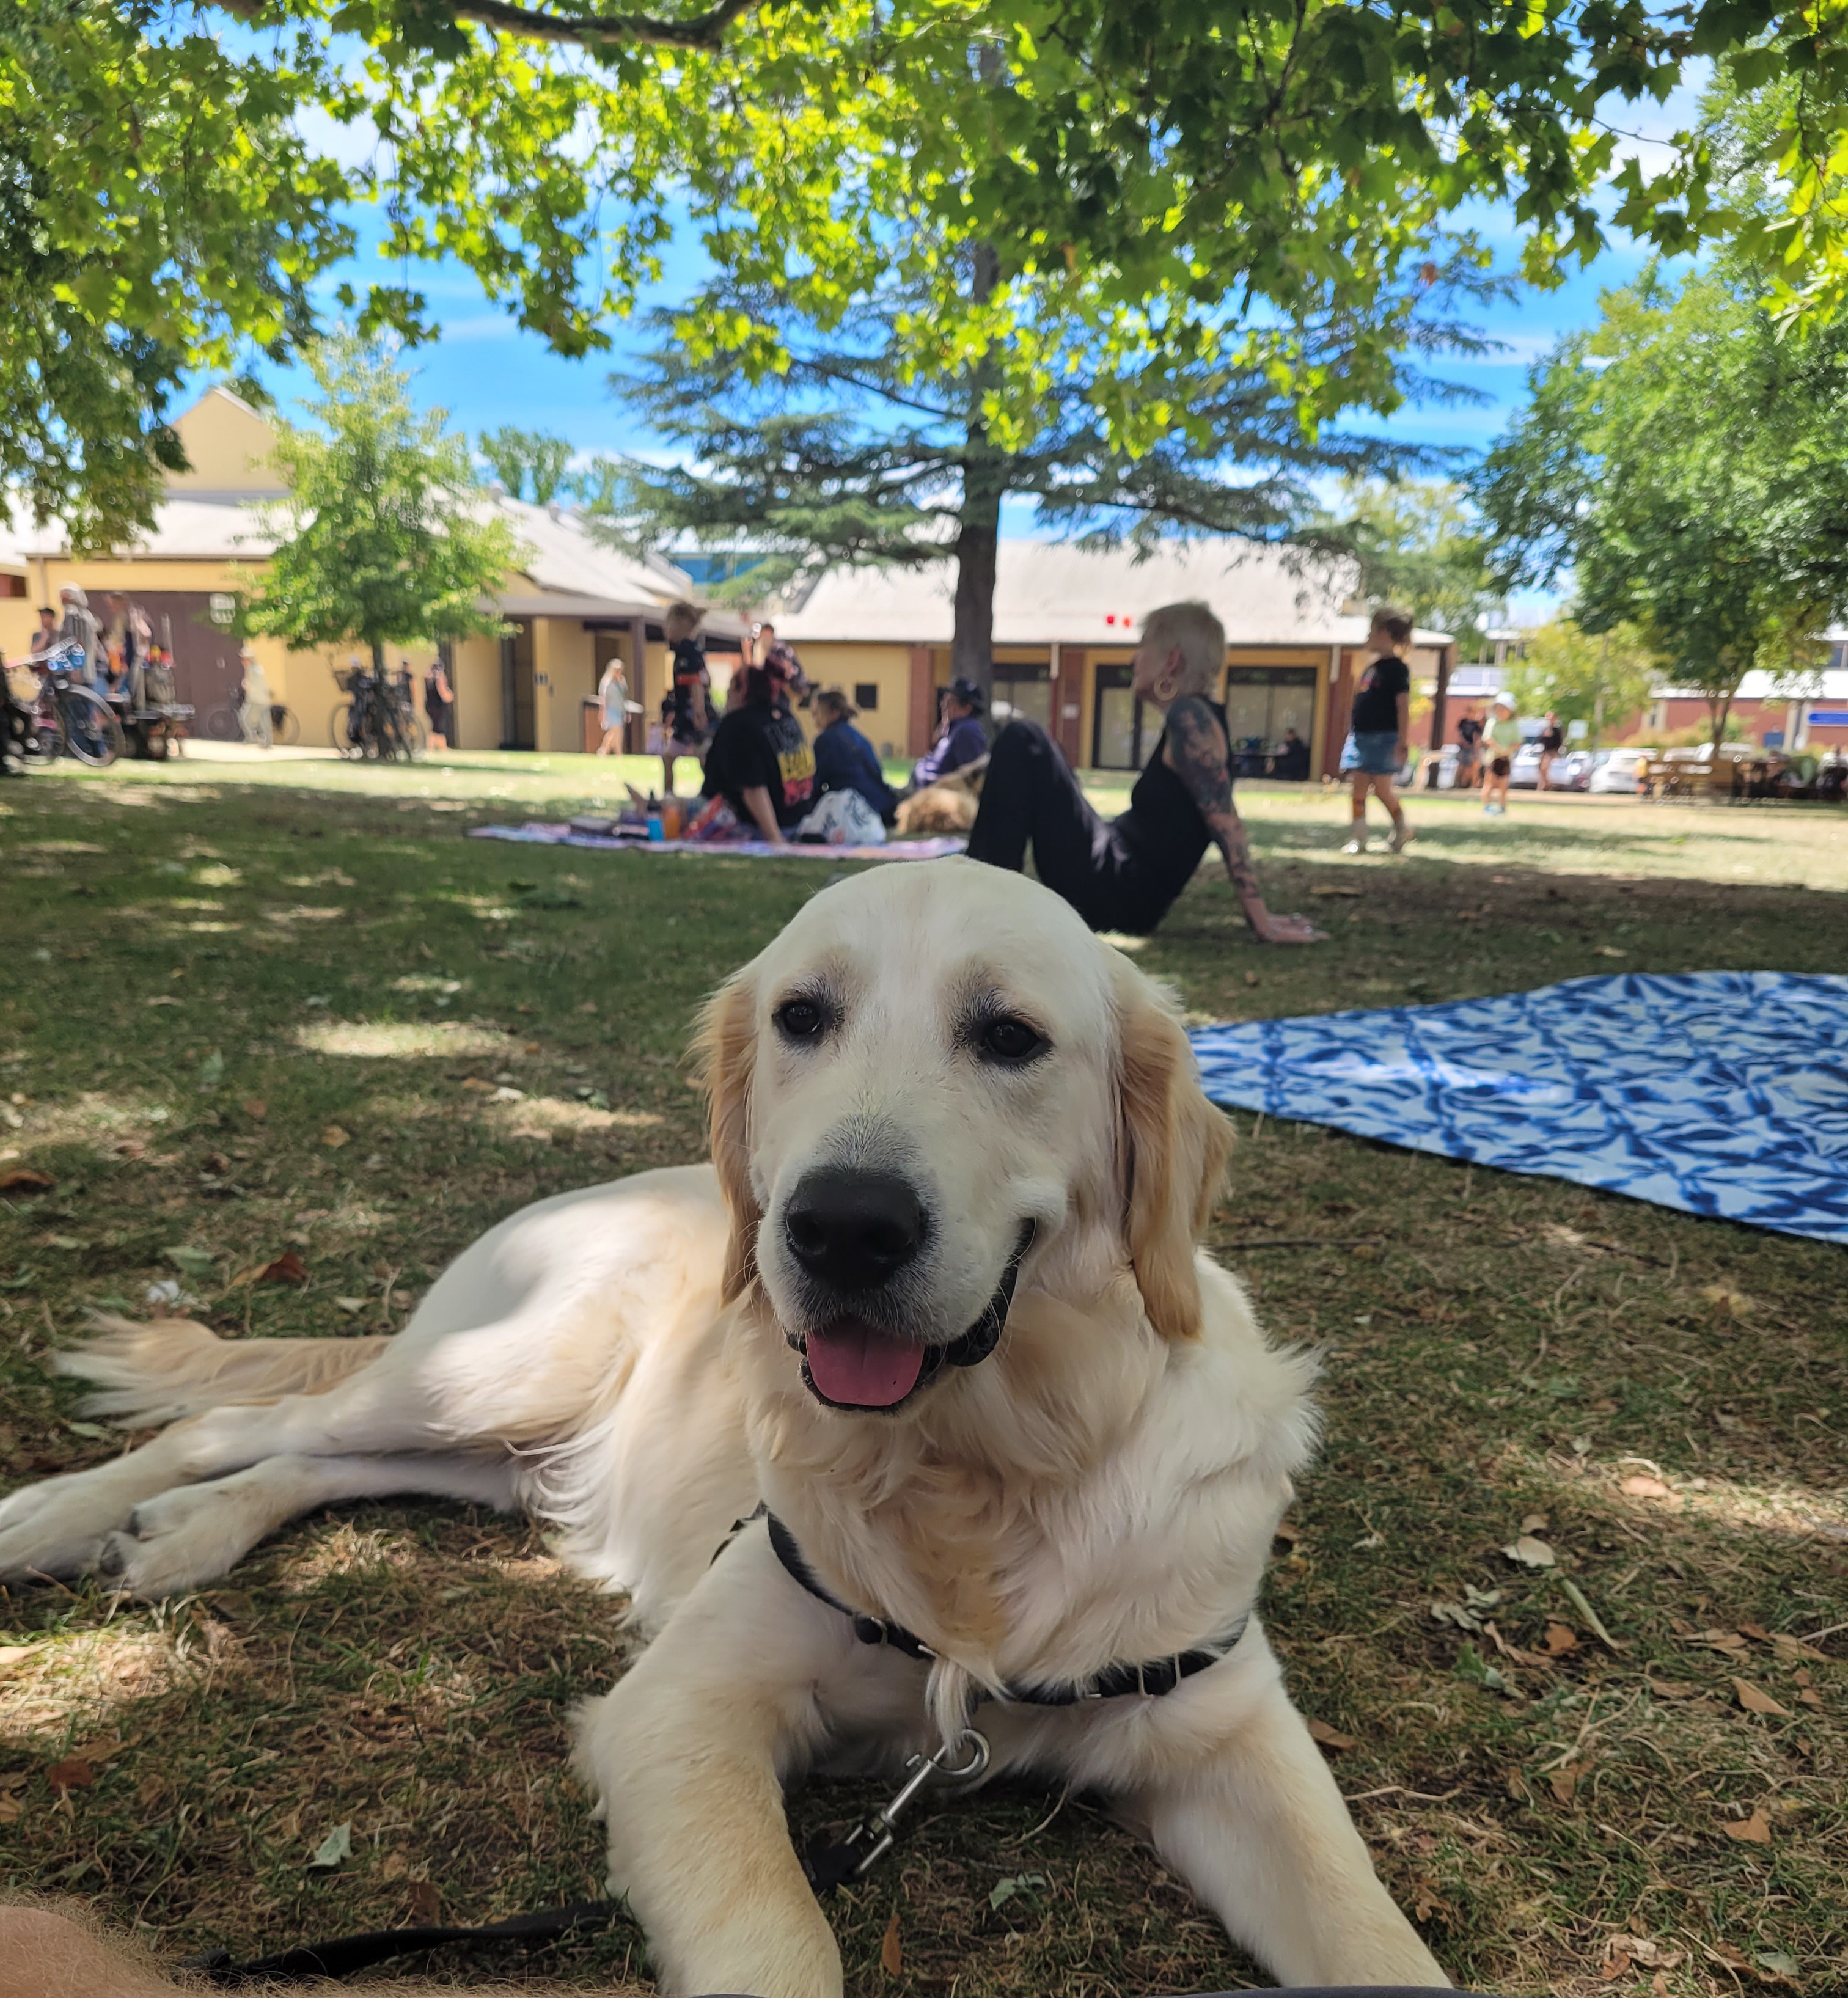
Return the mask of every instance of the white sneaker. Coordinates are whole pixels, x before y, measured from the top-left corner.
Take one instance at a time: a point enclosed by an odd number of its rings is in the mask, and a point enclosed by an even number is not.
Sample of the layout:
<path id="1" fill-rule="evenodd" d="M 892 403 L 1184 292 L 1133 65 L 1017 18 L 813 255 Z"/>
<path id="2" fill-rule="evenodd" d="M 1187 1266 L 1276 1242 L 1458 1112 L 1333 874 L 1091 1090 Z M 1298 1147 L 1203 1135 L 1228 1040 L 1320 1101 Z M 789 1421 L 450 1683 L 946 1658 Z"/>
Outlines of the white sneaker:
<path id="1" fill-rule="evenodd" d="M 1403 821 L 1393 829 L 1388 842 L 1389 852 L 1396 855 L 1402 852 L 1404 847 L 1416 835 L 1408 824 Z"/>
<path id="2" fill-rule="evenodd" d="M 1357 835 L 1350 838 L 1340 849 L 1344 854 L 1362 854 L 1367 850 L 1365 838 Z"/>

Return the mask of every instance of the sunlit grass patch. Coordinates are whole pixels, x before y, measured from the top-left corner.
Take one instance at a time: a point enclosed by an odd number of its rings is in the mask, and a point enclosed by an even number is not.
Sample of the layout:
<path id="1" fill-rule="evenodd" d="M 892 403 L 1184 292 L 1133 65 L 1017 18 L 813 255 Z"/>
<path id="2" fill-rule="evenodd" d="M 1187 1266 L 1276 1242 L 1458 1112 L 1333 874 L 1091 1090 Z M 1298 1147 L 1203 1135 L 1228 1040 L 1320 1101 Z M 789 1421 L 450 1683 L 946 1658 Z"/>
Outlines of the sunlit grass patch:
<path id="1" fill-rule="evenodd" d="M 369 1059 L 414 1059 L 510 1056 L 519 1052 L 521 1044 L 506 1033 L 458 1022 L 377 1022 L 327 1021 L 295 1028 L 292 1037 L 298 1046 L 311 1053 Z"/>

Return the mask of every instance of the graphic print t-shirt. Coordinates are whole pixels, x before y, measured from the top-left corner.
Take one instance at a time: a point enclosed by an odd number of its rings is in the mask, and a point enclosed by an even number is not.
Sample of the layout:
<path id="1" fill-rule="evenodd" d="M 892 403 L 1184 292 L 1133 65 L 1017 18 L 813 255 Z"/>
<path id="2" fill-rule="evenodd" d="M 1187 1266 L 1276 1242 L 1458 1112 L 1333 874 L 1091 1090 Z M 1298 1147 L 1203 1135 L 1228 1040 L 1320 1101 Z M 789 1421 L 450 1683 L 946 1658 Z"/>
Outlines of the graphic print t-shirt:
<path id="1" fill-rule="evenodd" d="M 1398 727 L 1396 696 L 1410 692 L 1409 669 L 1404 661 L 1389 653 L 1372 659 L 1364 670 L 1354 696 L 1350 725 L 1354 734 L 1396 732 Z"/>
<path id="2" fill-rule="evenodd" d="M 746 828 L 755 824 L 742 796 L 745 790 L 760 786 L 767 792 L 779 825 L 786 831 L 808 813 L 815 800 L 815 762 L 811 748 L 794 715 L 780 707 L 756 704 L 732 709 L 722 719 L 707 755 L 702 790 L 706 797 L 722 796 Z"/>

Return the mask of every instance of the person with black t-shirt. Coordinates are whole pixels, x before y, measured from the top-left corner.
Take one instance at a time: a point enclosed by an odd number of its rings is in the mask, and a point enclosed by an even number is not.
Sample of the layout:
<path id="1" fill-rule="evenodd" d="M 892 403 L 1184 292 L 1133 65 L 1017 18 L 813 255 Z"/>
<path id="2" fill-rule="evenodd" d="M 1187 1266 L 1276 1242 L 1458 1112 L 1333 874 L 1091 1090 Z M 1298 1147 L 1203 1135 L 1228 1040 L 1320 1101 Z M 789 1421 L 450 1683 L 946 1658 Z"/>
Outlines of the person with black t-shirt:
<path id="1" fill-rule="evenodd" d="M 1260 892 L 1244 827 L 1234 806 L 1224 707 L 1210 695 L 1226 668 L 1223 625 L 1203 602 L 1165 605 L 1146 619 L 1132 669 L 1135 697 L 1165 713 L 1162 738 L 1131 793 L 1129 809 L 1112 822 L 1097 814 L 1057 745 L 1036 722 L 1011 720 L 995 738 L 967 853 L 971 859 L 1019 871 L 1030 845 L 1039 880 L 1067 900 L 1092 928 L 1149 935 L 1189 883 L 1210 845 L 1217 847 L 1252 934 L 1265 942 L 1299 945 L 1327 940 L 1306 918 L 1270 913 Z"/>
<path id="2" fill-rule="evenodd" d="M 723 798 L 742 826 L 754 825 L 769 844 L 786 844 L 785 831 L 807 814 L 815 800 L 815 759 L 801 725 L 782 696 L 780 677 L 773 668 L 754 665 L 746 668 L 740 701 L 722 717 L 704 755 L 704 796 Z"/>
<path id="3" fill-rule="evenodd" d="M 1352 701 L 1350 728 L 1358 762 L 1352 771 L 1351 828 L 1343 852 L 1360 854 L 1366 849 L 1365 805 L 1369 789 L 1386 807 L 1393 825 L 1389 849 L 1397 854 L 1412 835 L 1393 788 L 1393 775 L 1403 766 L 1408 752 L 1410 672 L 1403 654 L 1413 636 L 1413 620 L 1403 612 L 1382 607 L 1373 615 L 1367 647 L 1375 655 L 1363 672 Z"/>
<path id="4" fill-rule="evenodd" d="M 1545 716 L 1543 728 L 1538 740 L 1539 750 L 1538 789 L 1543 791 L 1552 790 L 1551 773 L 1553 762 L 1563 748 L 1566 735 L 1555 713 L 1549 711 Z"/>
<path id="5" fill-rule="evenodd" d="M 670 688 L 661 703 L 663 791 L 669 799 L 673 795 L 676 762 L 680 755 L 690 755 L 703 762 L 712 732 L 710 672 L 697 635 L 704 615 L 696 605 L 682 600 L 671 605 L 664 615 L 662 631 L 670 649 Z"/>
<path id="6" fill-rule="evenodd" d="M 1473 788 L 1479 774 L 1479 756 L 1484 725 L 1479 704 L 1473 704 L 1457 723 L 1458 749 L 1454 787 L 1461 790 Z"/>

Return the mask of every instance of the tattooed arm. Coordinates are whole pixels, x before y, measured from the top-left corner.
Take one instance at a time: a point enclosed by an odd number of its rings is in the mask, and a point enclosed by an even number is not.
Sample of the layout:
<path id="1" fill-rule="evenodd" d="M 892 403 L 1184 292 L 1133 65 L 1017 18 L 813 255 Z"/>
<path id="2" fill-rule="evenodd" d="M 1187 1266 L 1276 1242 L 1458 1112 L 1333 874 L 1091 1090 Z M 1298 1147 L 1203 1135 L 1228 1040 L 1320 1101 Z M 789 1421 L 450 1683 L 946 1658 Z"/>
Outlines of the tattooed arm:
<path id="1" fill-rule="evenodd" d="M 1165 759 L 1189 791 L 1222 855 L 1226 869 L 1251 930 L 1263 941 L 1281 943 L 1303 943 L 1325 940 L 1324 935 L 1300 916 L 1274 917 L 1266 908 L 1251 862 L 1244 828 L 1233 804 L 1227 739 L 1212 710 L 1203 700 L 1190 695 L 1175 702 L 1168 710 Z"/>

